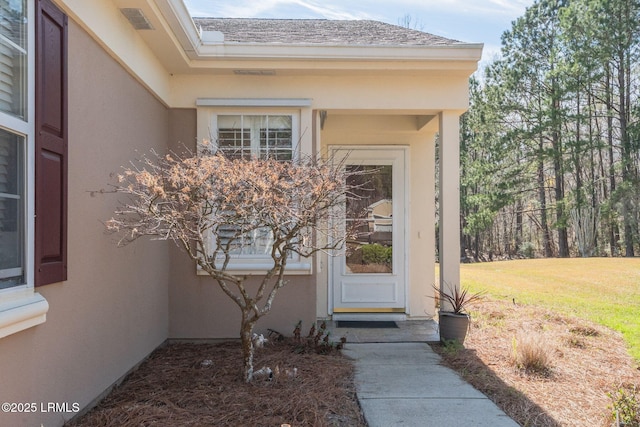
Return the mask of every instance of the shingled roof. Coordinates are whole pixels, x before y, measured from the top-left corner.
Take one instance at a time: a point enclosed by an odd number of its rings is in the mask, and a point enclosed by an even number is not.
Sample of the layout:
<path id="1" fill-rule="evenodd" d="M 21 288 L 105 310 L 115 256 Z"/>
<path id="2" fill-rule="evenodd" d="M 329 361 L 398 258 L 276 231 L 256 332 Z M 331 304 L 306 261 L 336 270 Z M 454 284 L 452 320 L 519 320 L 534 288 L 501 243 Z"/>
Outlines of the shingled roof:
<path id="1" fill-rule="evenodd" d="M 248 19 L 226 18 L 193 18 L 195 24 L 205 31 L 217 31 L 223 33 L 225 42 L 244 43 L 285 44 L 350 46 L 446 46 L 461 43 L 458 41 L 423 32 L 372 20 L 334 20 L 312 19 Z"/>

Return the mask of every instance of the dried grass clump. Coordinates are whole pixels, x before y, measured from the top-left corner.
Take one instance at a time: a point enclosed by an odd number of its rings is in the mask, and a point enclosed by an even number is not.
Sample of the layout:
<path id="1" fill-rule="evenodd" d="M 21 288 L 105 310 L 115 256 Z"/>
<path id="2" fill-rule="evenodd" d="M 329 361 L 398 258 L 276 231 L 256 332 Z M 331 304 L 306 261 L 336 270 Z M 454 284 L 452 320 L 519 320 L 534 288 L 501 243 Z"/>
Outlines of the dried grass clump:
<path id="1" fill-rule="evenodd" d="M 600 334 L 596 329 L 590 326 L 579 325 L 581 326 L 572 327 L 569 331 L 574 334 L 587 337 L 598 337 Z"/>
<path id="2" fill-rule="evenodd" d="M 541 375 L 547 378 L 551 373 L 551 356 L 549 350 L 549 345 L 541 334 L 530 334 L 519 333 L 518 336 L 513 338 L 512 345 L 511 361 L 517 368 L 523 371 L 527 374 Z"/>

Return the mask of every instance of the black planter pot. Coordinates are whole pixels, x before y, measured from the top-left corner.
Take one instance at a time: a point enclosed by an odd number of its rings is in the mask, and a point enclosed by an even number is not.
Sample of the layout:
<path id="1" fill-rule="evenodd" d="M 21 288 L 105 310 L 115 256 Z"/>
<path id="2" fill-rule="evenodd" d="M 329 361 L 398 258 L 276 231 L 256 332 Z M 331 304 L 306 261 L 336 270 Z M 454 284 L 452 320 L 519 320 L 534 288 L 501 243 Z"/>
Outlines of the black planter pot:
<path id="1" fill-rule="evenodd" d="M 442 342 L 456 340 L 461 344 L 463 344 L 469 327 L 470 319 L 469 314 L 457 314 L 450 312 L 439 312 L 439 323 L 440 339 Z"/>

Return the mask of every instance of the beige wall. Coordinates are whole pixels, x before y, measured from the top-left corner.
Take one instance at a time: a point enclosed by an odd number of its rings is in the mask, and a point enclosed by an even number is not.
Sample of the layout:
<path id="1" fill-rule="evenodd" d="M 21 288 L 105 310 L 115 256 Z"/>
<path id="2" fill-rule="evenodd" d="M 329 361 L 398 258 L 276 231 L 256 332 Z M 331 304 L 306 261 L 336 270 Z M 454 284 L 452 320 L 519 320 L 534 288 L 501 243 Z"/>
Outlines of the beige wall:
<path id="1" fill-rule="evenodd" d="M 444 109 L 465 110 L 468 105 L 468 77 L 454 74 L 450 76 L 438 78 L 425 76 L 405 75 L 381 75 L 374 77 L 355 74 L 350 76 L 219 76 L 193 75 L 173 76 L 172 83 L 174 90 L 173 107 L 192 108 L 197 98 L 309 98 L 313 100 L 312 108 L 329 110 L 349 109 L 399 111 L 417 110 L 438 112 Z"/>
<path id="2" fill-rule="evenodd" d="M 195 264 L 176 248 L 171 248 L 170 315 L 169 338 L 186 339 L 239 338 L 240 330 L 240 310 L 230 298 L 220 290 L 217 284 L 207 276 L 197 276 Z M 287 283 L 277 294 L 270 313 L 261 319 L 255 327 L 255 332 L 267 335 L 267 329 L 273 329 L 287 335 L 292 335 L 296 323 L 301 320 L 308 327 L 316 320 L 315 305 L 315 276 L 287 276 Z M 249 283 L 247 287 L 251 290 L 256 288 Z"/>
<path id="3" fill-rule="evenodd" d="M 91 190 L 106 189 L 110 173 L 115 172 L 139 151 L 166 147 L 168 111 L 70 19 L 69 30 L 69 186 L 68 282 L 37 288 L 50 305 L 46 323 L 0 339 L 0 395 L 4 401 L 78 403 L 85 406 L 166 339 L 168 328 L 168 300 L 167 283 L 169 275 L 168 243 L 140 241 L 119 249 L 105 233 L 100 221 L 108 219 L 116 205 L 117 195 L 92 195 Z M 74 414 L 38 413 L 34 414 L 0 414 L 0 426 L 58 426 Z"/>

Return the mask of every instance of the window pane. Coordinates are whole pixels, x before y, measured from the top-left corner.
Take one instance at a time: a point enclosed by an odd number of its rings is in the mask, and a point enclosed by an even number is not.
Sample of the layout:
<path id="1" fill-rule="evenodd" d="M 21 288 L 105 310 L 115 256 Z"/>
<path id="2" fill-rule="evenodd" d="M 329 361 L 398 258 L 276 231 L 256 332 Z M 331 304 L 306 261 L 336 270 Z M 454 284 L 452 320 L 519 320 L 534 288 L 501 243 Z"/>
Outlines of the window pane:
<path id="1" fill-rule="evenodd" d="M 26 32 L 26 1 L 12 0 L 0 0 L 0 110 L 20 118 L 26 117 L 26 49 L 27 45 Z"/>
<path id="2" fill-rule="evenodd" d="M 288 161 L 292 160 L 292 129 L 291 116 L 265 116 L 262 121 L 260 131 L 260 156 L 263 158 L 271 158 L 282 161 Z"/>
<path id="3" fill-rule="evenodd" d="M 254 255 L 257 254 L 270 255 L 271 249 L 273 242 L 272 231 L 266 228 L 260 228 L 262 229 L 255 230 L 250 233 L 251 245 L 244 248 L 242 253 Z"/>
<path id="4" fill-rule="evenodd" d="M 293 159 L 292 117 L 287 115 L 279 116 L 264 115 L 266 116 L 218 115 L 218 147 L 228 156 L 232 158 L 243 158 L 247 159 L 253 156 L 263 158 L 271 158 L 283 161 L 289 161 Z"/>
<path id="5" fill-rule="evenodd" d="M 239 229 L 230 225 L 218 228 L 217 235 L 219 242 L 221 248 L 229 247 L 229 253 L 236 255 L 269 255 L 273 241 L 273 236 L 271 231 L 267 228 L 262 228 L 241 234 Z"/>
<path id="6" fill-rule="evenodd" d="M 24 193 L 23 162 L 24 138 L 0 129 L 0 289 L 20 284 L 23 282 L 24 226 Z"/>
<path id="7" fill-rule="evenodd" d="M 251 154 L 250 139 L 250 134 L 249 130 L 245 129 L 221 128 L 218 132 L 218 146 L 223 152 L 226 155 L 230 158 L 242 158 L 249 159 Z"/>
<path id="8" fill-rule="evenodd" d="M 352 189 L 352 197 L 347 198 L 346 207 L 346 224 L 348 238 L 346 252 L 346 271 L 350 273 L 370 274 L 375 273 L 393 273 L 393 219 L 392 166 L 385 165 L 375 166 L 365 166 L 347 165 L 347 171 L 354 174 L 348 179 L 347 185 Z"/>
<path id="9" fill-rule="evenodd" d="M 26 32 L 27 28 L 26 21 L 26 16 L 27 12 L 26 7 L 26 0 L 0 0 L 0 35 L 5 37 L 26 51 Z"/>

